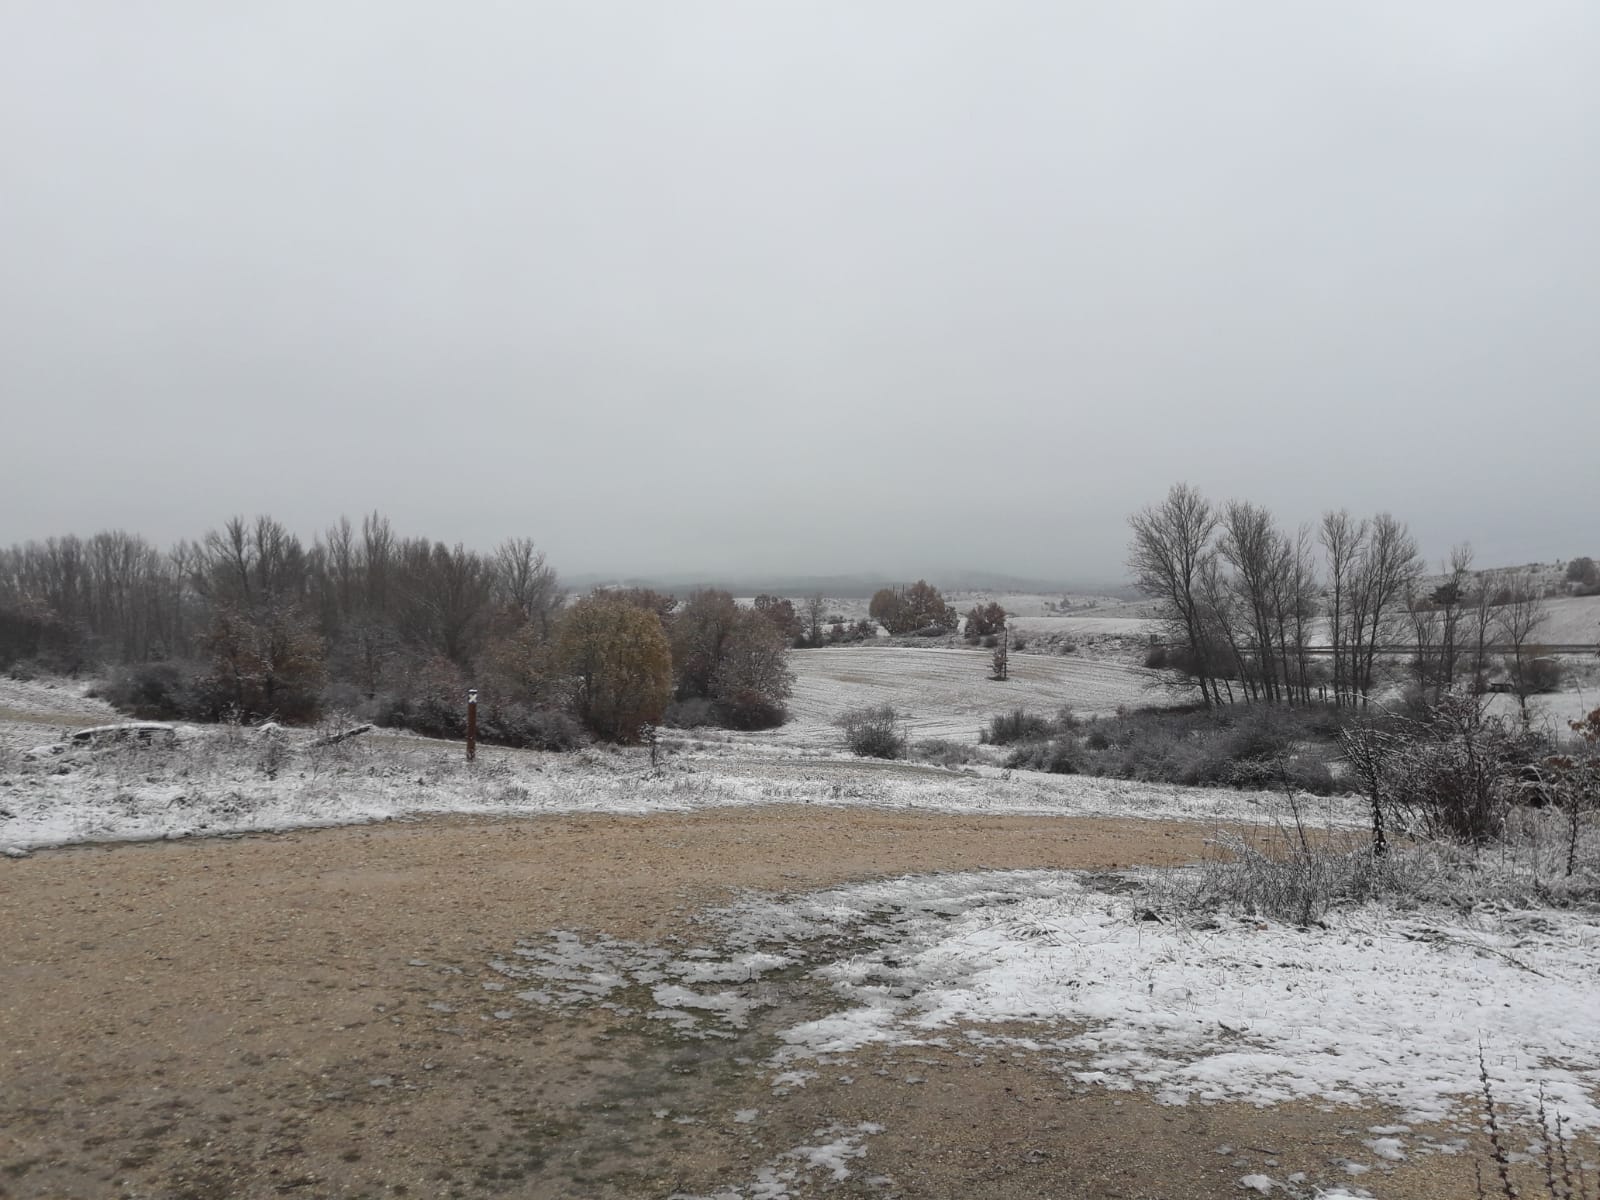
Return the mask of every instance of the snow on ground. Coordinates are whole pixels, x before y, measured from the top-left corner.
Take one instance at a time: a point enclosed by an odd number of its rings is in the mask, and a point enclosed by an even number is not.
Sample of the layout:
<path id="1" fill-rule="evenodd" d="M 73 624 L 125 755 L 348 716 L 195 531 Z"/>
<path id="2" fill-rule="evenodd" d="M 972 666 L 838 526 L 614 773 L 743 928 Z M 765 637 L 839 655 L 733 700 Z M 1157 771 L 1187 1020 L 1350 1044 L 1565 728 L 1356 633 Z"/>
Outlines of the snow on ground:
<path id="1" fill-rule="evenodd" d="M 854 1164 L 866 1155 L 864 1141 L 868 1136 L 883 1132 L 884 1127 L 874 1122 L 859 1122 L 852 1125 L 840 1122 L 833 1122 L 812 1132 L 818 1144 L 797 1146 L 756 1170 L 751 1180 L 741 1188 L 729 1187 L 706 1195 L 694 1196 L 684 1193 L 673 1193 L 667 1200 L 759 1200 L 791 1200 L 794 1188 L 808 1175 L 827 1184 L 836 1184 L 850 1178 Z M 881 1178 L 866 1181 L 868 1188 L 881 1187 L 890 1181 Z"/>
<path id="2" fill-rule="evenodd" d="M 971 1053 L 1020 1048 L 1045 1057 L 1078 1083 L 1118 1090 L 1142 1089 L 1166 1104 L 1238 1100 L 1266 1106 L 1291 1101 L 1394 1106 L 1411 1121 L 1475 1128 L 1480 1044 L 1497 1099 L 1517 1122 L 1536 1122 L 1540 1094 L 1579 1131 L 1600 1131 L 1600 1007 L 1593 988 L 1600 962 L 1600 917 L 1591 911 L 1502 909 L 1397 912 L 1374 906 L 1337 912 L 1319 929 L 1222 916 L 1199 920 L 1151 919 L 1142 889 L 1108 894 L 1079 872 L 1029 871 L 912 876 L 786 897 L 755 896 L 704 918 L 717 948 L 674 952 L 565 934 L 491 965 L 511 978 L 554 981 L 521 996 L 539 1003 L 590 1003 L 628 985 L 699 973 L 725 981 L 715 998 L 655 987 L 654 998 L 690 1036 L 722 1036 L 766 1002 L 761 975 L 804 961 L 835 996 L 836 1012 L 779 1032 L 782 1047 L 768 1064 L 777 1087 L 803 1085 L 809 1064 L 850 1065 L 852 1052 L 872 1044 L 944 1044 Z M 1406 1125 L 1384 1125 L 1367 1144 L 1375 1160 L 1393 1161 L 1440 1145 L 1409 1137 Z M 1017 1036 L 1018 1022 L 1038 1024 L 1037 1036 Z M 1135 886 L 1152 873 L 1125 872 Z M 1004 1037 L 985 1027 L 1005 1021 Z"/>
<path id="3" fill-rule="evenodd" d="M 1547 616 L 1534 632 L 1533 640 L 1538 643 L 1561 644 L 1600 644 L 1600 596 L 1584 597 L 1556 597 L 1545 601 Z"/>
<path id="4" fill-rule="evenodd" d="M 1020 706 L 1049 715 L 1068 705 L 1081 715 L 1108 714 L 1121 707 L 1173 702 L 1160 673 L 1124 663 L 1075 657 L 1013 654 L 1008 682 L 990 680 L 992 652 L 984 650 L 860 646 L 797 651 L 790 657 L 796 685 L 789 706 L 792 720 L 774 735 L 787 742 L 837 744 L 839 735 L 831 722 L 846 710 L 887 703 L 899 710 L 913 739 L 936 737 L 975 742 L 980 728 L 994 715 Z"/>
<path id="5" fill-rule="evenodd" d="M 1220 916 L 1199 926 L 1139 919 L 1141 898 L 1099 894 L 1046 876 L 1022 883 L 1012 904 L 968 904 L 971 888 L 993 889 L 993 879 L 908 879 L 898 883 L 902 899 L 879 886 L 858 897 L 846 889 L 822 902 L 825 914 L 909 901 L 925 910 L 944 902 L 960 909 L 955 917 L 912 922 L 894 943 L 822 968 L 850 1008 L 788 1034 L 793 1055 L 836 1054 L 873 1042 L 925 1039 L 971 1022 L 1050 1020 L 1087 1026 L 1041 1043 L 1074 1063 L 1076 1078 L 1114 1088 L 1144 1087 L 1175 1105 L 1197 1100 L 1384 1102 L 1420 1121 L 1445 1120 L 1477 1093 L 1480 1041 L 1498 1097 L 1528 1119 L 1537 1109 L 1538 1089 L 1580 1129 L 1600 1129 L 1600 1007 L 1593 990 L 1600 959 L 1600 919 L 1554 910 L 1461 915 L 1439 911 L 1398 915 L 1377 907 L 1337 913 L 1319 930 Z"/>
<path id="6" fill-rule="evenodd" d="M 1600 705 L 1600 687 L 1582 687 L 1577 689 L 1528 697 L 1529 722 L 1533 728 L 1563 738 L 1571 736 L 1569 722 L 1579 720 Z M 1519 707 L 1515 695 L 1500 693 L 1486 698 L 1485 711 L 1491 714 L 1514 719 L 1519 716 Z"/>
<path id="7" fill-rule="evenodd" d="M 47 732 L 52 728 L 70 729 L 118 721 L 124 718 L 103 701 L 86 697 L 84 693 L 88 685 L 80 681 L 62 679 L 16 680 L 0 674 L 0 749 L 25 747 L 50 739 Z"/>
<path id="8" fill-rule="evenodd" d="M 78 842 L 149 839 L 359 823 L 427 814 L 462 813 L 518 816 L 583 812 L 641 814 L 766 804 L 805 804 L 981 814 L 1113 816 L 1252 824 L 1273 823 L 1286 815 L 1284 798 L 1270 793 L 1188 788 L 985 768 L 956 770 L 768 749 L 760 755 L 724 746 L 702 753 L 672 750 L 659 768 L 651 768 L 647 752 L 589 750 L 560 755 L 482 747 L 477 764 L 468 765 L 459 745 L 381 733 L 319 751 L 306 733 L 286 731 L 271 736 L 231 727 L 181 727 L 175 744 L 74 748 L 28 760 L 0 757 L 0 850 L 13 852 Z M 1364 820 L 1359 802 L 1306 797 L 1302 816 L 1316 825 L 1359 825 Z"/>

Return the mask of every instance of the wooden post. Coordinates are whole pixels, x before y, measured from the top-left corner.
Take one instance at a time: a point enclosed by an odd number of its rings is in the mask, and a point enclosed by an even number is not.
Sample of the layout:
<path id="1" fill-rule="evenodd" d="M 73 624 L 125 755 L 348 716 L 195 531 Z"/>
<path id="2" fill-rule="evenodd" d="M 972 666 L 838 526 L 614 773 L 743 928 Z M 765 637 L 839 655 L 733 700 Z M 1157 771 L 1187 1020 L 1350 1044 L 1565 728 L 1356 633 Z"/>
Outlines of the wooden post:
<path id="1" fill-rule="evenodd" d="M 466 754 L 467 759 L 470 763 L 475 760 L 477 736 L 477 688 L 469 689 L 467 709 Z"/>

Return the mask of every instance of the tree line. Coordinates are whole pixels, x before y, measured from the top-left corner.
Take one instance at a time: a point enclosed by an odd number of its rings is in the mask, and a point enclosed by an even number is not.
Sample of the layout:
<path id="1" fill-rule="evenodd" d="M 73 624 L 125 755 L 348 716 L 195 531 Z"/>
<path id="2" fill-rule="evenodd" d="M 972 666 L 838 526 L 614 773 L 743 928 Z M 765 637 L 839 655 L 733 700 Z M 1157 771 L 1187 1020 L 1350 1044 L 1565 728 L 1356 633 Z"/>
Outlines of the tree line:
<path id="1" fill-rule="evenodd" d="M 143 714 L 215 720 L 227 714 L 306 721 L 330 707 L 433 733 L 459 734 L 466 686 L 478 686 L 484 738 L 531 744 L 571 744 L 577 720 L 602 737 L 629 740 L 676 705 L 688 721 L 749 726 L 781 723 L 790 684 L 786 656 L 798 619 L 788 601 L 742 610 L 726 592 L 700 591 L 683 602 L 653 593 L 598 592 L 572 604 L 544 553 L 527 537 L 508 538 L 488 552 L 397 533 L 387 518 L 375 512 L 355 523 L 343 517 L 308 545 L 272 517 L 234 518 L 198 538 L 164 550 L 125 530 L 53 538 L 0 549 L 0 668 L 16 672 L 113 674 L 107 698 Z"/>
<path id="2" fill-rule="evenodd" d="M 1466 682 L 1478 693 L 1488 689 L 1497 656 L 1520 703 L 1547 684 L 1548 662 L 1538 654 L 1533 637 L 1547 615 L 1539 582 L 1530 572 L 1473 571 L 1470 546 L 1457 546 L 1444 568 L 1442 582 L 1425 579 L 1422 557 L 1407 526 L 1388 513 L 1358 519 L 1345 510 L 1325 512 L 1317 528 L 1281 529 L 1266 508 L 1244 500 L 1215 505 L 1189 484 L 1179 484 L 1160 502 L 1132 515 L 1129 566 L 1141 591 L 1157 600 L 1172 649 L 1157 651 L 1151 664 L 1174 666 L 1195 681 L 1206 706 L 1239 701 L 1296 704 L 1325 700 L 1344 707 L 1368 705 L 1385 659 L 1404 643 L 1417 692 L 1435 700 Z"/>

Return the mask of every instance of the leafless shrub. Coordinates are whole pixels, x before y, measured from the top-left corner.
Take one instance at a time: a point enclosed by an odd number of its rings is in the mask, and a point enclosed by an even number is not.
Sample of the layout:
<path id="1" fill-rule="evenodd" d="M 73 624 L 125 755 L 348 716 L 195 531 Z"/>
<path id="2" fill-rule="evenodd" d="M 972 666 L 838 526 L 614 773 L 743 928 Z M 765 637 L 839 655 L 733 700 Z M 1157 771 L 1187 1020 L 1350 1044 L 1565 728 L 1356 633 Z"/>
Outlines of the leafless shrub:
<path id="1" fill-rule="evenodd" d="M 1399 856 L 1380 858 L 1372 854 L 1369 845 L 1346 838 L 1286 846 L 1279 844 L 1264 848 L 1237 834 L 1222 834 L 1215 842 L 1213 855 L 1194 866 L 1166 874 L 1154 888 L 1152 898 L 1158 908 L 1182 912 L 1225 911 L 1303 925 L 1318 921 L 1334 906 L 1360 903 L 1384 895 L 1413 890 L 1413 885 L 1399 877 L 1411 863 L 1399 860 Z"/>
<path id="2" fill-rule="evenodd" d="M 1535 765 L 1545 744 L 1539 736 L 1504 720 L 1485 716 L 1481 697 L 1449 694 L 1414 718 L 1394 716 L 1344 727 L 1337 735 L 1342 754 L 1371 804 L 1373 836 L 1377 853 L 1383 853 L 1386 816 L 1431 838 L 1444 838 L 1484 845 L 1500 836 L 1512 807 L 1529 799 L 1540 800 L 1540 782 Z"/>
<path id="3" fill-rule="evenodd" d="M 1448 840 L 1397 840 L 1386 855 L 1376 855 L 1365 833 L 1301 831 L 1293 822 L 1261 831 L 1253 838 L 1231 833 L 1220 835 L 1202 862 L 1156 876 L 1150 891 L 1153 907 L 1174 913 L 1229 912 L 1306 925 L 1321 919 L 1331 910 L 1371 902 L 1407 909 L 1431 904 L 1467 910 L 1484 905 L 1538 906 L 1600 903 L 1600 830 L 1585 827 L 1579 845 L 1576 870 L 1569 876 L 1563 869 L 1568 850 L 1564 815 L 1555 811 L 1522 809 L 1511 815 L 1498 841 L 1482 847 Z"/>
<path id="4" fill-rule="evenodd" d="M 891 705 L 884 704 L 848 711 L 836 720 L 836 724 L 843 730 L 847 746 L 858 756 L 894 759 L 905 758 L 907 740 L 899 725 L 899 715 Z"/>
<path id="5" fill-rule="evenodd" d="M 317 722 L 305 747 L 305 758 L 313 780 L 327 771 L 352 764 L 360 752 L 359 739 L 350 737 L 340 738 L 340 734 L 358 727 L 363 724 L 358 717 L 348 711 L 327 711 Z"/>

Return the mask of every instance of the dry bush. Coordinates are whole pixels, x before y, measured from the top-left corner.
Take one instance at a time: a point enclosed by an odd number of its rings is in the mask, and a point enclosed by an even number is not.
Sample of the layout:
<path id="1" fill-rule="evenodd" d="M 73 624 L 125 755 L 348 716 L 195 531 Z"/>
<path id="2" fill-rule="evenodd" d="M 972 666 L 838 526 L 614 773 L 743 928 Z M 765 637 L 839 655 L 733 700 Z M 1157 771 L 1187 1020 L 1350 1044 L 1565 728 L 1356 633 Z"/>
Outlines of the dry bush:
<path id="1" fill-rule="evenodd" d="M 1499 837 L 1514 806 L 1529 799 L 1539 799 L 1537 764 L 1549 747 L 1544 737 L 1500 718 L 1486 717 L 1479 697 L 1446 695 L 1419 717 L 1393 716 L 1351 724 L 1338 732 L 1343 754 L 1372 805 L 1375 837 L 1386 821 L 1419 830 L 1426 837 L 1458 840 L 1483 845 Z"/>
<path id="2" fill-rule="evenodd" d="M 1566 873 L 1568 847 L 1564 815 L 1551 810 L 1520 809 L 1509 817 L 1499 841 L 1482 847 L 1450 840 L 1404 839 L 1390 845 L 1388 854 L 1375 854 L 1367 833 L 1303 830 L 1294 820 L 1249 838 L 1234 834 L 1220 834 L 1201 863 L 1164 873 L 1151 886 L 1153 906 L 1175 913 L 1222 911 L 1306 925 L 1315 922 L 1334 909 L 1373 902 L 1403 909 L 1434 905 L 1467 911 L 1484 904 L 1526 907 L 1600 904 L 1600 829 L 1586 827 L 1578 845 L 1576 871 Z"/>
<path id="3" fill-rule="evenodd" d="M 988 728 L 982 732 L 980 740 L 985 744 L 1006 745 L 1021 742 L 1036 741 L 1049 738 L 1055 731 L 1050 719 L 1028 712 L 1020 707 L 991 718 Z"/>
<path id="4" fill-rule="evenodd" d="M 898 714 L 891 704 L 883 704 L 848 711 L 834 722 L 843 730 L 846 743 L 850 750 L 859 756 L 889 759 L 905 758 L 907 740 L 900 727 Z"/>

